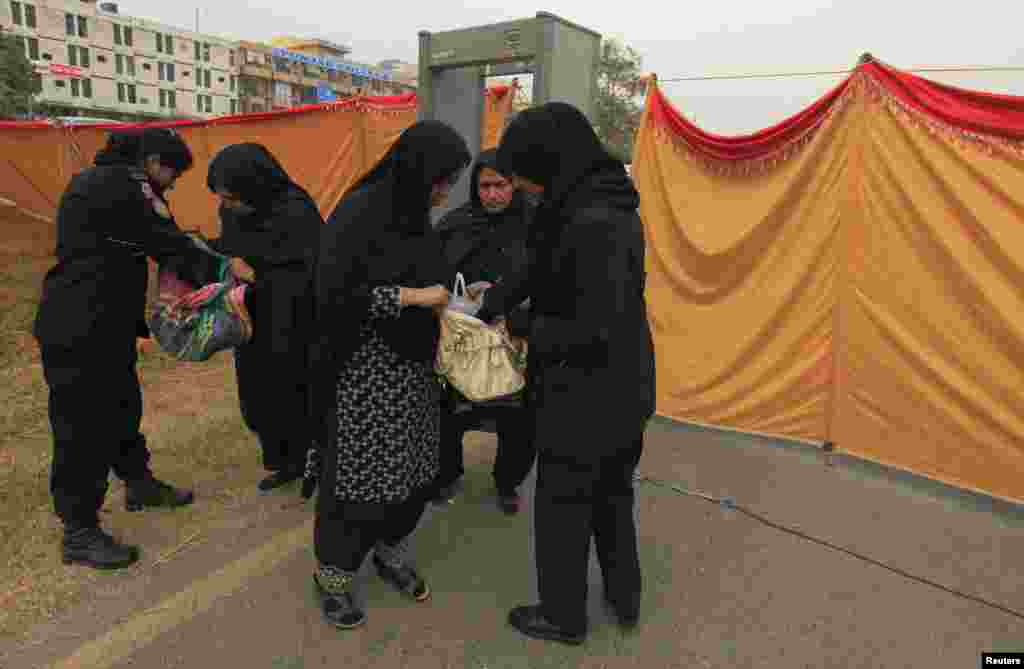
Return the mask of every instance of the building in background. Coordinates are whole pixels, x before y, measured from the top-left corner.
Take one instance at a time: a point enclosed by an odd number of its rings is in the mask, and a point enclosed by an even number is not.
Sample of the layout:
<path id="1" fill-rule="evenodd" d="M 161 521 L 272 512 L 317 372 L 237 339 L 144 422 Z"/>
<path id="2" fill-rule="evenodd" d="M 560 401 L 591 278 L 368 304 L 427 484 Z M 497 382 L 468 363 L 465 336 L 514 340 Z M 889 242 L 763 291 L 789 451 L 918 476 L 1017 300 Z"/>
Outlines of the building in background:
<path id="1" fill-rule="evenodd" d="M 281 37 L 271 40 L 270 44 L 246 41 L 239 42 L 240 66 L 240 110 L 244 113 L 254 113 L 337 100 L 359 95 L 395 95 L 415 90 L 414 86 L 396 80 L 386 68 L 370 66 L 350 61 L 346 57 L 352 52 L 349 47 L 324 40 Z"/>
<path id="2" fill-rule="evenodd" d="M 412 89 L 418 88 L 418 65 L 415 63 L 410 63 L 397 59 L 391 59 L 380 62 L 380 67 L 392 74 L 393 80 Z"/>
<path id="3" fill-rule="evenodd" d="M 238 43 L 122 14 L 116 3 L 91 0 L 0 0 L 0 24 L 18 37 L 41 78 L 41 91 L 36 101 L 54 116 L 91 116 L 122 120 L 137 120 L 163 118 L 204 118 L 238 112 Z"/>

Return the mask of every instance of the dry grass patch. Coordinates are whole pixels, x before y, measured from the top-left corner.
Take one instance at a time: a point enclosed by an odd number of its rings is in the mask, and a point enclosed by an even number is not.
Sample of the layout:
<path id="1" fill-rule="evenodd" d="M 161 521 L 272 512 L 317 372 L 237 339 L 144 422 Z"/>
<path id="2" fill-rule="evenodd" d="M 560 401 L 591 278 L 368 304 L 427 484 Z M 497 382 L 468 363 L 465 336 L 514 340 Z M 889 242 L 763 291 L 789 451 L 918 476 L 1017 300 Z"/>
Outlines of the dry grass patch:
<path id="1" fill-rule="evenodd" d="M 145 410 L 142 427 L 153 455 L 152 466 L 159 478 L 197 489 L 197 502 L 186 510 L 128 513 L 123 509 L 124 486 L 114 479 L 104 510 L 104 525 L 120 538 L 141 543 L 144 557 L 136 568 L 111 574 L 64 566 L 59 562 L 60 525 L 52 513 L 48 482 L 52 448 L 47 413 L 47 394 L 37 346 L 30 333 L 42 279 L 54 260 L 45 256 L 52 248 L 52 234 L 41 223 L 9 225 L 0 208 L 0 509 L 0 637 L 19 637 L 31 627 L 68 609 L 91 589 L 111 587 L 162 560 L 172 560 L 204 537 L 203 528 L 253 491 L 261 472 L 257 445 L 244 428 L 239 415 L 231 356 L 223 353 L 207 364 L 182 364 L 151 347 L 140 354 L 139 371 L 143 387 Z"/>

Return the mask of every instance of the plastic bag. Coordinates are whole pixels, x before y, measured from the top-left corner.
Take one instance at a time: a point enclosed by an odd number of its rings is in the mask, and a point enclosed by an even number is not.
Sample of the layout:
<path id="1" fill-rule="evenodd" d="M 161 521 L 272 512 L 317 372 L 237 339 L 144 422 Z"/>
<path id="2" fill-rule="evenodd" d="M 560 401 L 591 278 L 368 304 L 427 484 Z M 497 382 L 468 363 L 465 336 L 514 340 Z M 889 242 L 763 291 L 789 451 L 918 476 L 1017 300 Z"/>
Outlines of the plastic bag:
<path id="1" fill-rule="evenodd" d="M 450 300 L 447 309 L 471 316 L 475 316 L 479 312 L 482 307 L 482 302 L 473 300 L 467 296 L 465 279 L 462 273 L 457 273 L 454 286 Z"/>

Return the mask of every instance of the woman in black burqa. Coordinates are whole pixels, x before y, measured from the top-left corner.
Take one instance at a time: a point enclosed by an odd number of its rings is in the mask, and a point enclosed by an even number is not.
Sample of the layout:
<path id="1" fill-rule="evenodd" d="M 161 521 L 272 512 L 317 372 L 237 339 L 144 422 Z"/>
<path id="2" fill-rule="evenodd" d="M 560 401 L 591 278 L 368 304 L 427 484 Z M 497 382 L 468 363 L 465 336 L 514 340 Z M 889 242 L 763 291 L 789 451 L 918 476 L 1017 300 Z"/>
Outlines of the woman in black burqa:
<path id="1" fill-rule="evenodd" d="M 113 133 L 92 166 L 74 176 L 60 199 L 56 217 L 56 265 L 46 274 L 33 330 L 41 350 L 44 375 L 49 388 L 49 412 L 54 448 L 50 485 L 56 512 L 64 524 L 63 561 L 107 569 L 125 567 L 138 560 L 139 548 L 122 544 L 100 529 L 98 513 L 107 492 L 110 470 L 127 483 L 126 507 L 133 511 L 149 506 L 182 506 L 194 500 L 192 491 L 178 489 L 154 478 L 149 466 L 150 454 L 141 431 L 142 395 L 136 370 L 138 337 L 149 337 L 145 316 L 148 276 L 147 256 L 177 271 L 182 279 L 198 285 L 212 279 L 217 259 L 200 251 L 175 223 L 164 194 L 193 163 L 192 153 L 182 138 L 168 129 L 147 129 L 143 131 Z"/>
<path id="2" fill-rule="evenodd" d="M 538 473 L 535 501 L 536 560 L 540 605 L 515 608 L 510 614 L 510 623 L 528 636 L 580 644 L 586 635 L 587 568 L 592 536 L 604 578 L 604 596 L 625 626 L 635 624 L 640 610 L 641 578 L 633 513 L 634 497 L 632 478 L 641 454 L 645 424 L 654 412 L 654 355 L 645 302 L 644 234 L 638 213 L 639 197 L 621 163 L 606 152 L 586 117 L 569 104 L 551 103 L 522 112 L 504 132 L 497 158 L 502 171 L 512 175 L 521 191 L 541 201 L 528 239 L 532 260 L 526 281 L 511 282 L 486 291 L 480 318 L 488 320 L 531 298 L 530 346 L 528 367 L 529 401 L 535 420 Z"/>
<path id="3" fill-rule="evenodd" d="M 260 441 L 263 465 L 270 474 L 259 483 L 260 490 L 268 491 L 301 478 L 311 438 L 309 427 L 309 357 L 314 313 L 312 283 L 315 250 L 323 222 L 316 203 L 304 189 L 292 181 L 275 157 L 261 144 L 243 143 L 226 147 L 216 155 L 209 166 L 208 187 L 221 198 L 222 235 L 210 245 L 227 256 L 241 259 L 255 272 L 244 300 L 253 320 L 253 338 L 235 349 L 235 364 L 242 418 Z"/>
<path id="4" fill-rule="evenodd" d="M 314 544 L 318 563 L 314 578 L 328 622 L 343 629 L 361 625 L 366 619 L 352 597 L 352 580 L 370 549 L 378 574 L 416 602 L 428 600 L 431 591 L 409 561 L 407 540 L 420 520 L 438 472 L 441 388 L 433 369 L 440 330 L 438 315 L 448 303 L 452 272 L 445 262 L 439 236 L 431 229 L 430 208 L 442 204 L 471 157 L 464 140 L 450 126 L 429 120 L 409 127 L 378 165 L 345 195 L 322 230 L 316 279 L 318 347 L 315 367 L 319 370 L 314 409 L 323 432 Z"/>

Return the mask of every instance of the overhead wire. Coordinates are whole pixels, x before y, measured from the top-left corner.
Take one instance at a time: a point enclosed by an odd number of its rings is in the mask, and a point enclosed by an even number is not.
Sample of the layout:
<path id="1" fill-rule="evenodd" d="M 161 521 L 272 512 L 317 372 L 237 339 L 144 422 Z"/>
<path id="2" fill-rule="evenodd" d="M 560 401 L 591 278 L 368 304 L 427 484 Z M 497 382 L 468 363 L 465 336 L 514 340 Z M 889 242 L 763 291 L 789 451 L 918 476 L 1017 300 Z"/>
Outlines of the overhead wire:
<path id="1" fill-rule="evenodd" d="M 835 76 L 855 73 L 856 68 L 849 69 L 768 73 L 748 73 L 742 74 L 686 76 L 666 78 L 657 77 L 658 83 L 667 83 L 701 81 L 782 78 L 809 77 L 814 76 Z M 956 67 L 927 67 L 907 69 L 902 71 L 913 73 L 973 73 L 996 72 L 1024 72 L 1024 66 L 958 66 Z"/>

